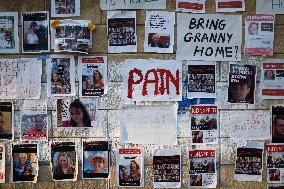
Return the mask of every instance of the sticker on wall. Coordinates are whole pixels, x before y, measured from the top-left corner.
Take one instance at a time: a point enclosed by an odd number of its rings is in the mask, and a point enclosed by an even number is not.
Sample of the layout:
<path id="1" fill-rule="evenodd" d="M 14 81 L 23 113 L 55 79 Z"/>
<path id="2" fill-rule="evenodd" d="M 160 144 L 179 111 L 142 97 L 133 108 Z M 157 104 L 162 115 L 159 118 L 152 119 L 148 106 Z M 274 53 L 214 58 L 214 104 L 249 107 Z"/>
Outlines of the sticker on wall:
<path id="1" fill-rule="evenodd" d="M 107 93 L 107 56 L 81 56 L 83 57 L 78 57 L 78 61 L 79 63 L 78 67 L 79 83 L 79 96 L 82 97 L 98 97 L 103 95 Z"/>
<path id="2" fill-rule="evenodd" d="M 142 148 L 131 148 L 127 149 L 118 149 L 116 156 L 116 173 L 117 183 L 119 187 L 143 187 L 144 185 L 144 153 Z"/>
<path id="3" fill-rule="evenodd" d="M 176 0 L 176 11 L 181 12 L 198 13 L 205 13 L 205 4 L 206 0 Z"/>
<path id="4" fill-rule="evenodd" d="M 12 181 L 14 183 L 27 182 L 31 182 L 36 183 L 37 181 L 38 172 L 39 168 L 38 163 L 38 148 L 37 144 L 33 144 L 23 143 L 21 144 L 16 143 L 12 144 L 12 154 L 11 163 L 12 171 L 11 169 Z"/>
<path id="5" fill-rule="evenodd" d="M 100 0 L 100 6 L 101 10 L 106 10 L 125 9 L 166 9 L 166 0 L 156 0 L 144 1 L 146 0 L 140 1 L 134 1 L 116 0 Z"/>
<path id="6" fill-rule="evenodd" d="M 215 0 L 216 4 L 216 12 L 234 12 L 245 11 L 245 1 L 243 0 Z"/>
<path id="7" fill-rule="evenodd" d="M 181 150 L 179 149 L 156 149 L 154 150 L 153 151 L 153 181 L 154 188 L 180 188 L 181 186 L 181 172 L 182 174 L 181 165 Z"/>
<path id="8" fill-rule="evenodd" d="M 256 13 L 259 14 L 284 14 L 284 5 L 282 0 L 256 0 Z"/>
<path id="9" fill-rule="evenodd" d="M 189 153 L 189 165 L 190 163 L 189 170 L 189 188 L 216 188 L 217 186 L 217 180 L 216 159 L 216 150 L 210 149 L 200 149 L 198 150 L 190 150 Z"/>
<path id="10" fill-rule="evenodd" d="M 256 78 L 256 66 L 251 65 L 247 65 L 231 63 L 229 65 L 229 77 L 228 98 L 228 102 L 231 103 L 253 104 L 255 103 L 255 98 Z"/>
<path id="11" fill-rule="evenodd" d="M 271 108 L 271 121 L 272 139 L 272 143 L 284 143 L 284 129 L 283 131 L 284 123 L 284 104 L 282 105 L 272 105 Z"/>
<path id="12" fill-rule="evenodd" d="M 0 183 L 5 183 L 5 144 L 1 143 L 0 144 Z"/>
<path id="13" fill-rule="evenodd" d="M 273 55 L 274 35 L 274 27 L 275 15 L 253 14 L 248 14 L 250 15 L 246 15 L 245 24 L 245 42 L 244 53 L 245 55 L 256 56 L 271 56 Z"/>
<path id="14" fill-rule="evenodd" d="M 134 11 L 108 11 L 107 15 L 108 25 L 108 52 L 111 53 L 134 52 L 137 52 L 137 45 L 136 24 L 136 12 Z"/>
<path id="15" fill-rule="evenodd" d="M 0 12 L 0 29 L 1 27 L 0 36 L 0 53 L 19 53 L 19 46 L 18 27 L 18 12 Z"/>
<path id="16" fill-rule="evenodd" d="M 107 179 L 109 176 L 109 166 L 110 168 L 109 161 L 110 163 L 109 158 L 110 157 L 109 150 L 109 144 L 107 140 L 103 141 L 105 140 L 100 141 L 93 139 L 83 139 L 82 144 L 83 153 L 82 156 L 83 157 L 82 176 L 83 179 Z"/>
<path id="17" fill-rule="evenodd" d="M 267 182 L 270 184 L 278 183 L 279 184 L 283 184 L 284 182 L 283 178 L 284 170 L 284 163 L 283 165 L 284 159 L 284 145 L 282 144 L 268 144 L 267 146 L 266 144 L 267 159 L 266 157 L 267 165 Z"/>
<path id="18" fill-rule="evenodd" d="M 80 16 L 80 0 L 51 0 L 51 17 L 69 17 Z"/>
<path id="19" fill-rule="evenodd" d="M 0 102 L 0 140 L 13 140 L 14 126 L 14 112 L 13 103 L 11 102 Z"/>
<path id="20" fill-rule="evenodd" d="M 145 30 L 144 51 L 147 52 L 168 53 L 173 53 L 174 39 L 175 12 L 157 11 L 147 11 L 146 14 L 145 26 Z"/>

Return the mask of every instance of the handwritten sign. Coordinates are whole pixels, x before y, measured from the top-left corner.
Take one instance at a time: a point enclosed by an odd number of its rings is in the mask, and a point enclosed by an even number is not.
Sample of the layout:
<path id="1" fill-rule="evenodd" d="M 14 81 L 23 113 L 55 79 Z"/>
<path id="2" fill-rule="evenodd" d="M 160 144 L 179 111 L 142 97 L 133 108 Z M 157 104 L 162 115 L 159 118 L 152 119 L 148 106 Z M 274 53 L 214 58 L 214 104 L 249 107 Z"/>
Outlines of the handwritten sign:
<path id="1" fill-rule="evenodd" d="M 100 6 L 102 10 L 108 10 L 125 9 L 166 9 L 166 0 L 100 0 Z"/>
<path id="2" fill-rule="evenodd" d="M 284 0 L 256 0 L 256 13 L 259 14 L 284 14 Z"/>

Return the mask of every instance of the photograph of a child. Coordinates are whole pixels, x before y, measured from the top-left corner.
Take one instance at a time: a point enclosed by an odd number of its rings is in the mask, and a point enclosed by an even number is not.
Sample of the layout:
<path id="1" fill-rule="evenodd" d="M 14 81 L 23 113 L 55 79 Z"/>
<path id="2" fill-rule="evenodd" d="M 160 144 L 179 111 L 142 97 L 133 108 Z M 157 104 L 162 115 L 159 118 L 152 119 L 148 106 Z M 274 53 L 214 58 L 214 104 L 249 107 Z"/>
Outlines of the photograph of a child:
<path id="1" fill-rule="evenodd" d="M 141 171 L 140 169 L 141 165 L 138 162 L 138 160 L 130 160 L 128 164 L 119 165 L 119 180 L 120 186 L 140 186 L 141 175 Z"/>
<path id="2" fill-rule="evenodd" d="M 82 95 L 85 96 L 85 95 L 89 96 L 93 95 L 95 96 L 96 94 L 100 95 L 104 94 L 104 90 L 105 86 L 102 71 L 101 69 L 83 69 L 82 78 Z"/>
<path id="3" fill-rule="evenodd" d="M 190 186 L 202 186 L 202 174 L 197 174 L 199 175 L 190 175 Z"/>
<path id="4" fill-rule="evenodd" d="M 84 151 L 84 172 L 89 173 L 108 173 L 108 152 L 106 151 Z"/>
<path id="5" fill-rule="evenodd" d="M 13 137 L 13 121 L 12 123 L 13 117 L 12 119 L 13 113 L 13 106 L 11 102 L 0 102 L 0 140 L 11 140 Z"/>
<path id="6" fill-rule="evenodd" d="M 21 132 L 22 134 L 21 139 L 24 140 L 46 140 L 48 136 L 47 135 L 47 114 L 37 114 L 35 115 L 23 115 L 21 119 Z"/>
<path id="7" fill-rule="evenodd" d="M 275 80 L 275 76 L 276 76 L 275 70 L 265 70 L 264 73 L 264 80 Z"/>
<path id="8" fill-rule="evenodd" d="M 170 34 L 154 33 L 149 33 L 148 36 L 148 46 L 151 47 L 165 48 L 169 48 L 170 46 Z"/>
<path id="9" fill-rule="evenodd" d="M 55 0 L 55 4 L 56 14 L 74 14 L 76 9 L 76 0 Z"/>
<path id="10" fill-rule="evenodd" d="M 55 151 L 57 152 L 52 152 L 52 161 L 53 179 L 55 180 L 74 179 L 75 175 L 76 159 L 76 152 L 74 151 Z"/>

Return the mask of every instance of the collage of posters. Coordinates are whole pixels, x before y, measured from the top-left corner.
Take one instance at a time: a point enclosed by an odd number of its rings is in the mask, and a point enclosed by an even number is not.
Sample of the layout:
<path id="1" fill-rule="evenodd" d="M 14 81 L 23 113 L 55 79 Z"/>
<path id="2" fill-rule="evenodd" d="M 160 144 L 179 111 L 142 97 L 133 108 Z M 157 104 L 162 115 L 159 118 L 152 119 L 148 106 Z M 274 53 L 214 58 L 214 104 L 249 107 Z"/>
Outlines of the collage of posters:
<path id="1" fill-rule="evenodd" d="M 80 16 L 80 0 L 51 0 L 51 17 L 67 17 L 76 16 Z"/>
<path id="2" fill-rule="evenodd" d="M 13 103 L 11 102 L 0 102 L 0 140 L 13 140 L 14 136 L 13 134 L 14 132 L 14 112 Z"/>
<path id="3" fill-rule="evenodd" d="M 268 174 L 267 178 L 267 182 L 270 184 L 279 183 L 277 184 L 284 183 L 284 145 L 282 144 L 269 144 L 267 145 L 266 146 L 266 151 L 267 159 L 266 157 L 267 165 L 267 174 Z"/>
<path id="4" fill-rule="evenodd" d="M 205 13 L 205 4 L 206 0 L 176 0 L 176 11 L 181 12 L 198 13 Z"/>
<path id="5" fill-rule="evenodd" d="M 5 171 L 5 145 L 1 144 L 0 145 L 0 183 L 5 183 L 5 174 L 6 176 Z"/>
<path id="6" fill-rule="evenodd" d="M 284 105 L 272 105 L 271 108 L 271 119 L 272 137 L 272 143 L 284 143 Z"/>

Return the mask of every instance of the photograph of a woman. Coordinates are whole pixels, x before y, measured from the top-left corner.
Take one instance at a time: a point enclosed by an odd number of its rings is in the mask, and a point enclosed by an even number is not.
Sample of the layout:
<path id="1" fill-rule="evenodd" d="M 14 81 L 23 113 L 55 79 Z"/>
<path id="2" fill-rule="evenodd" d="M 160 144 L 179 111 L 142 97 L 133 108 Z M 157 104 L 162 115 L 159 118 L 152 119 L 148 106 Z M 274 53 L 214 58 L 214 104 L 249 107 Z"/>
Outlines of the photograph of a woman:
<path id="1" fill-rule="evenodd" d="M 71 152 L 56 152 L 54 153 L 53 164 L 54 169 L 53 174 L 53 179 L 55 180 L 72 179 L 74 178 L 75 166 L 75 161 L 76 155 L 75 157 L 75 152 L 69 151 Z"/>
<path id="2" fill-rule="evenodd" d="M 99 70 L 94 70 L 93 75 L 93 79 L 94 89 L 102 89 L 103 91 L 104 87 L 103 77 Z"/>
<path id="3" fill-rule="evenodd" d="M 71 118 L 71 127 L 91 127 L 91 119 L 89 114 L 84 104 L 78 99 L 75 99 L 70 105 L 69 110 Z"/>

